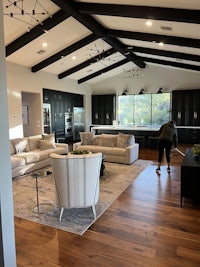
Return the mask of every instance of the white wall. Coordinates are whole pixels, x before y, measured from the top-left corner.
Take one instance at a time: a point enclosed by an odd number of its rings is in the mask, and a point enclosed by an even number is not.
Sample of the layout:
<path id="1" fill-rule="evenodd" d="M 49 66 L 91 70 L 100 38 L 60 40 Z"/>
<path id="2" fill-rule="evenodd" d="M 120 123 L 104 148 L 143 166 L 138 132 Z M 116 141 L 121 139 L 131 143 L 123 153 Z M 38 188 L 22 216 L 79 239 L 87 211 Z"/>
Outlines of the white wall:
<path id="1" fill-rule="evenodd" d="M 84 95 L 85 114 L 87 119 L 86 124 L 86 130 L 88 130 L 91 123 L 91 114 L 90 116 L 91 108 L 91 102 L 90 98 L 91 92 L 91 86 L 85 83 L 83 84 L 79 84 L 75 81 L 67 78 L 59 80 L 56 75 L 49 74 L 45 72 L 41 71 L 37 73 L 32 73 L 30 69 L 26 67 L 8 62 L 7 63 L 7 76 L 8 84 L 7 91 L 8 89 L 9 112 L 9 118 L 10 138 L 18 137 L 22 137 L 24 135 L 23 131 L 22 118 L 22 92 L 33 93 L 39 93 L 41 96 L 41 102 L 39 107 L 38 105 L 38 110 L 41 110 L 40 117 L 36 118 L 37 124 L 38 133 L 41 133 L 41 129 L 39 125 L 42 120 L 42 111 L 41 107 L 42 103 L 42 89 L 44 88 L 61 91 L 82 94 Z"/>
<path id="2" fill-rule="evenodd" d="M 156 93 L 161 86 L 164 89 L 163 92 L 171 92 L 172 90 L 183 89 L 200 89 L 200 76 L 199 72 L 192 71 L 180 69 L 171 69 L 167 67 L 162 67 L 154 65 L 151 65 L 143 70 L 144 78 L 114 78 L 108 79 L 93 86 L 92 93 L 95 94 L 99 94 L 108 93 L 108 91 L 117 95 L 121 95 L 124 90 L 127 89 L 129 94 L 138 94 L 141 89 L 144 88 L 146 93 Z"/>

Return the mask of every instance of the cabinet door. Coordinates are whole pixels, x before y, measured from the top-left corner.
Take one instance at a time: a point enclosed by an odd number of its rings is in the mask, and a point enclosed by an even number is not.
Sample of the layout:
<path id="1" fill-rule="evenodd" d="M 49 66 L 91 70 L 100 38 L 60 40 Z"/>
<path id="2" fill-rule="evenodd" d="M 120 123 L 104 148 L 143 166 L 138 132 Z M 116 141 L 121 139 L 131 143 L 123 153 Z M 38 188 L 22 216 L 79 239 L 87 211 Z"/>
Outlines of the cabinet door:
<path id="1" fill-rule="evenodd" d="M 115 117 L 115 98 L 116 96 L 112 94 L 113 95 L 92 95 L 92 122 L 93 124 L 106 125 L 111 125 Z"/>
<path id="2" fill-rule="evenodd" d="M 76 107 L 83 107 L 83 95 L 78 94 L 74 94 L 73 102 L 73 106 Z"/>
<path id="3" fill-rule="evenodd" d="M 71 93 L 66 93 L 65 96 L 65 112 L 72 112 L 73 110 L 73 94 Z"/>

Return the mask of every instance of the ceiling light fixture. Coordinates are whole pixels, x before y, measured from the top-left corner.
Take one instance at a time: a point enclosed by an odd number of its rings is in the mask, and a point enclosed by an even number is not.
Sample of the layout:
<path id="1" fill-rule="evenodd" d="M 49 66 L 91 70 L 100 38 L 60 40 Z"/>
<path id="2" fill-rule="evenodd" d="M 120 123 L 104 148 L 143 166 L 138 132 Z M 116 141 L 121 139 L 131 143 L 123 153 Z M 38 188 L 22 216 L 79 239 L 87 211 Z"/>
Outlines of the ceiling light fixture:
<path id="1" fill-rule="evenodd" d="M 123 72 L 115 77 L 119 78 L 144 78 L 144 74 L 142 70 L 139 68 L 132 68 L 134 69 L 127 70 L 123 70 Z"/>
<path id="2" fill-rule="evenodd" d="M 147 27 L 148 25 L 149 27 L 152 26 L 152 21 L 148 21 L 145 23 Z"/>
<path id="3" fill-rule="evenodd" d="M 125 89 L 122 94 L 122 96 L 128 95 L 127 94 L 128 90 L 126 89 Z"/>
<path id="4" fill-rule="evenodd" d="M 144 94 L 144 89 L 141 89 L 139 93 L 139 95 Z"/>
<path id="5" fill-rule="evenodd" d="M 41 4 L 39 0 L 35 0 L 33 3 L 33 7 L 31 9 L 30 6 L 30 0 L 29 2 L 24 0 L 20 0 L 16 1 L 8 1 L 9 3 L 3 8 L 9 12 L 4 13 L 4 15 L 17 20 L 28 25 L 27 31 L 29 31 L 34 27 L 40 24 L 42 29 L 44 32 L 48 32 L 47 30 L 42 28 L 43 23 L 40 20 L 41 16 L 47 15 L 50 17 L 52 17 L 42 4 Z"/>
<path id="6" fill-rule="evenodd" d="M 157 94 L 160 94 L 164 92 L 162 92 L 163 88 L 159 88 L 159 91 L 158 89 Z"/>

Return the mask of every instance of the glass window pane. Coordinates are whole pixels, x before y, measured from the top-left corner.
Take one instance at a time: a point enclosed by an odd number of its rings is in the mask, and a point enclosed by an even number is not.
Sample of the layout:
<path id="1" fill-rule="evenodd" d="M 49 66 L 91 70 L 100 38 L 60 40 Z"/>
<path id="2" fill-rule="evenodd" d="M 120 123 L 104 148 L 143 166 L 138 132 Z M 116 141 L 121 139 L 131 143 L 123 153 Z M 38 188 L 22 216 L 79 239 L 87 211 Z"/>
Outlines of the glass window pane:
<path id="1" fill-rule="evenodd" d="M 170 93 L 164 93 L 160 94 L 152 94 L 152 124 L 155 125 L 161 125 L 166 122 L 170 120 Z"/>
<path id="2" fill-rule="evenodd" d="M 140 95 L 135 95 L 135 103 L 134 108 L 135 106 L 134 115 L 134 119 L 135 125 L 150 125 L 151 123 L 151 94 L 142 94 Z"/>
<path id="3" fill-rule="evenodd" d="M 127 95 L 123 96 L 119 96 L 118 99 L 118 116 L 119 124 L 124 125 L 133 125 L 133 108 L 134 100 L 133 102 L 134 96 L 135 95 Z"/>

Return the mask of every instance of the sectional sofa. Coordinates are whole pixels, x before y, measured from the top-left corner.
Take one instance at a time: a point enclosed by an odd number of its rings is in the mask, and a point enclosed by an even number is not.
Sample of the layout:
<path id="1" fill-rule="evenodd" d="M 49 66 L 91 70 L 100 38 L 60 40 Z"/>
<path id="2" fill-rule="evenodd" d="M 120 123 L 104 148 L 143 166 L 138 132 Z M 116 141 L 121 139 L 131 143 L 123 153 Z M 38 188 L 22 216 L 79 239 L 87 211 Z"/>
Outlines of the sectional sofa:
<path id="1" fill-rule="evenodd" d="M 95 135 L 91 132 L 84 132 L 80 133 L 81 138 L 81 142 L 77 142 L 73 144 L 73 150 L 86 150 L 90 151 L 94 153 L 101 152 L 105 157 L 105 161 L 112 162 L 116 163 L 131 164 L 138 159 L 139 149 L 139 144 L 135 143 L 135 139 L 134 135 L 124 134 L 120 133 L 116 135 L 108 134 Z"/>
<path id="2" fill-rule="evenodd" d="M 50 165 L 50 153 L 64 154 L 68 154 L 68 145 L 61 143 L 55 143 L 54 133 L 48 135 L 38 135 L 27 137 L 20 138 L 10 139 L 10 153 L 11 157 L 12 177 L 13 178 L 41 169 Z"/>

